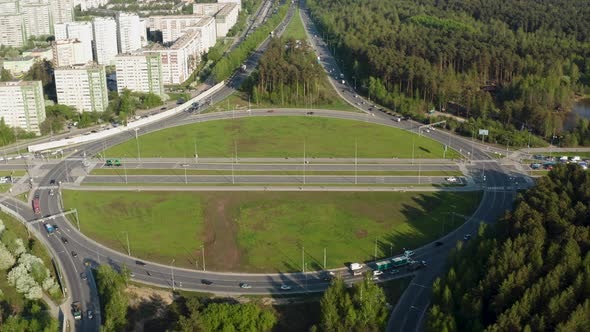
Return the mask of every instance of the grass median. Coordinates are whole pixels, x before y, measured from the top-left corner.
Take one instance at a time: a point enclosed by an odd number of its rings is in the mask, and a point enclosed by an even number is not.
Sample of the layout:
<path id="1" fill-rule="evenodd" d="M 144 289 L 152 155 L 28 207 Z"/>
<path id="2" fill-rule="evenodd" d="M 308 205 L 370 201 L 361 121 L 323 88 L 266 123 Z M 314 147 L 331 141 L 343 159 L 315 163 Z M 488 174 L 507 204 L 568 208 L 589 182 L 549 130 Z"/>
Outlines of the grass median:
<path id="1" fill-rule="evenodd" d="M 126 142 L 106 150 L 104 155 L 108 158 L 136 158 L 139 145 L 141 158 L 156 157 L 194 157 L 196 150 L 199 157 L 245 158 L 249 157 L 286 158 L 331 158 L 354 158 L 356 153 L 358 158 L 444 158 L 444 145 L 429 138 L 392 127 L 359 121 L 309 116 L 273 116 L 263 117 L 255 117 L 210 121 L 166 129 L 138 137 L 138 141 L 131 139 Z M 449 149 L 446 153 L 446 158 L 451 159 L 461 157 L 456 151 Z"/>
<path id="2" fill-rule="evenodd" d="M 462 176 L 463 174 L 459 171 L 448 171 L 444 170 L 426 171 L 420 171 L 359 171 L 355 173 L 354 171 L 306 171 L 305 174 L 310 176 L 315 175 L 345 175 L 372 176 L 452 176 Z M 122 176 L 126 175 L 164 175 L 185 176 L 185 169 L 120 169 L 122 168 L 112 169 L 103 168 L 101 169 L 93 169 L 89 175 L 118 175 Z M 186 175 L 251 175 L 301 175 L 303 171 L 266 171 L 240 171 L 222 170 L 202 170 L 186 169 Z"/>
<path id="3" fill-rule="evenodd" d="M 373 258 L 376 239 L 380 257 L 400 252 L 404 247 L 411 248 L 427 243 L 461 224 L 460 218 L 451 218 L 450 211 L 470 215 L 479 203 L 480 194 L 448 192 L 425 193 L 361 192 L 121 192 L 112 191 L 100 192 L 65 190 L 64 201 L 66 208 L 77 208 L 82 230 L 88 236 L 116 250 L 127 252 L 124 232 L 128 232 L 131 252 L 135 257 L 167 264 L 174 258 L 177 265 L 189 268 L 202 267 L 202 245 L 204 245 L 207 269 L 221 271 L 266 272 L 285 272 L 300 271 L 303 246 L 308 270 L 323 268 L 323 253 L 326 248 L 328 267 L 341 267 L 346 262 L 367 260 Z"/>

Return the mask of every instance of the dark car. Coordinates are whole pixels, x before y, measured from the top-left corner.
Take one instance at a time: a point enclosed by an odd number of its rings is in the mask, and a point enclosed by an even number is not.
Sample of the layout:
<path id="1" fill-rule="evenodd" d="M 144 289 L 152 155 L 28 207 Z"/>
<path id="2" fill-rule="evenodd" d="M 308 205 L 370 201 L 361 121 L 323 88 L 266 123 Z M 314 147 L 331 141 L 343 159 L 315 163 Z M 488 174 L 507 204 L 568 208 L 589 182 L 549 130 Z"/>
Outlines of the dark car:
<path id="1" fill-rule="evenodd" d="M 49 185 L 53 185 L 57 182 L 56 181 L 55 179 L 51 179 L 49 183 L 51 184 Z"/>
<path id="2" fill-rule="evenodd" d="M 209 280 L 205 279 L 202 279 L 201 282 L 202 284 L 207 285 L 211 285 L 213 282 Z"/>
<path id="3" fill-rule="evenodd" d="M 85 272 L 82 272 L 80 275 L 82 280 L 87 280 L 87 276 Z"/>
<path id="4" fill-rule="evenodd" d="M 444 243 L 440 241 L 436 241 L 434 245 L 438 247 L 438 246 L 442 246 L 443 244 Z"/>
<path id="5" fill-rule="evenodd" d="M 137 265 L 143 266 L 147 265 L 143 262 L 138 260 L 136 262 Z"/>
<path id="6" fill-rule="evenodd" d="M 71 252 L 72 257 L 76 257 L 79 255 L 74 251 Z"/>
<path id="7" fill-rule="evenodd" d="M 68 239 L 64 237 L 61 238 L 61 239 L 64 244 L 68 244 Z"/>
<path id="8" fill-rule="evenodd" d="M 313 112 L 307 112 L 307 115 L 312 115 L 315 113 Z"/>

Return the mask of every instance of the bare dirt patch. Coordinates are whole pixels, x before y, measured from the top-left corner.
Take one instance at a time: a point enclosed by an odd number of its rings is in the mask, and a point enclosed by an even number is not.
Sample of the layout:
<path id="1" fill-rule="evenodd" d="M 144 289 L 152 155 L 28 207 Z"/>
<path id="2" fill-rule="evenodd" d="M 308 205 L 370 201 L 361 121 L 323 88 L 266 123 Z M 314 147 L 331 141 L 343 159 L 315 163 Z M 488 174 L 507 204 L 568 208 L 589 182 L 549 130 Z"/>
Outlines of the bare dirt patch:
<path id="1" fill-rule="evenodd" d="M 237 235 L 238 227 L 232 216 L 231 210 L 235 203 L 229 195 L 213 195 L 208 199 L 204 210 L 205 238 L 205 252 L 215 252 L 217 259 L 206 265 L 213 269 L 222 271 L 235 270 L 240 264 L 240 249 L 237 243 Z"/>

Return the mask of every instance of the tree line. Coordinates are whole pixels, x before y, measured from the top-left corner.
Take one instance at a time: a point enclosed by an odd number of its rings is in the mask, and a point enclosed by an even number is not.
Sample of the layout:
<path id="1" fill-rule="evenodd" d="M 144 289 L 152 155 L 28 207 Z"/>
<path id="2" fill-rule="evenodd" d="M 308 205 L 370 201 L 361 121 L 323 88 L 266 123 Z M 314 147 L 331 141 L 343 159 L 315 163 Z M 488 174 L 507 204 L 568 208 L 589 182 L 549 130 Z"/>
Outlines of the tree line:
<path id="1" fill-rule="evenodd" d="M 249 91 L 253 102 L 258 103 L 264 101 L 279 105 L 292 105 L 325 104 L 330 102 L 323 86 L 323 72 L 316 60 L 313 51 L 305 41 L 298 41 L 293 39 L 285 40 L 281 38 L 273 38 L 270 43 L 268 48 L 260 59 L 257 69 L 242 88 Z"/>
<path id="2" fill-rule="evenodd" d="M 551 0 L 542 2 L 534 1 L 503 0 L 501 5 L 484 1 L 426 0 L 397 2 L 373 0 L 364 1 L 350 0 L 307 0 L 311 14 L 328 46 L 349 75 L 349 82 L 357 84 L 369 98 L 405 114 L 424 119 L 425 112 L 433 108 L 469 118 L 481 119 L 509 133 L 529 130 L 547 140 L 562 131 L 566 113 L 571 109 L 575 93 L 590 93 L 590 26 L 583 17 L 588 13 L 588 6 L 581 1 Z M 514 137 L 500 138 L 501 145 Z"/>
<path id="3" fill-rule="evenodd" d="M 433 298 L 427 321 L 427 331 L 561 331 L 590 331 L 590 226 L 590 175 L 576 164 L 559 166 L 544 177 L 540 178 L 534 187 L 518 195 L 514 209 L 498 222 L 496 226 L 480 227 L 478 237 L 464 244 L 460 242 L 450 257 L 450 267 L 445 277 L 435 280 L 432 288 Z"/>

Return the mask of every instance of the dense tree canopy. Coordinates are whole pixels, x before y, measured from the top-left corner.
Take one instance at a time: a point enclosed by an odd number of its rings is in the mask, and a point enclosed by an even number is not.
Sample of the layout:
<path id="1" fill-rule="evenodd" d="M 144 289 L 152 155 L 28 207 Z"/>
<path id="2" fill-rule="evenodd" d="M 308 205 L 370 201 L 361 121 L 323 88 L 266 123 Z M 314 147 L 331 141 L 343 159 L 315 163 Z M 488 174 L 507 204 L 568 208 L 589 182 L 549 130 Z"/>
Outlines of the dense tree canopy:
<path id="1" fill-rule="evenodd" d="M 590 174 L 576 165 L 559 166 L 547 176 L 540 178 L 536 186 L 519 195 L 514 210 L 501 220 L 494 229 L 481 227 L 478 238 L 458 247 L 451 257 L 450 269 L 444 278 L 436 280 L 433 286 L 433 305 L 429 314 L 427 331 L 590 331 L 590 233 Z"/>
<path id="2" fill-rule="evenodd" d="M 331 50 L 340 60 L 352 80 L 356 80 L 370 97 L 401 112 L 423 119 L 425 111 L 435 108 L 470 118 L 487 119 L 496 123 L 493 127 L 502 127 L 511 132 L 529 128 L 542 137 L 549 138 L 562 130 L 566 111 L 571 108 L 574 92 L 590 92 L 590 24 L 587 19 L 589 10 L 586 2 L 558 0 L 540 1 L 531 0 L 473 1 L 443 0 L 394 1 L 366 0 L 307 0 L 311 12 Z"/>

